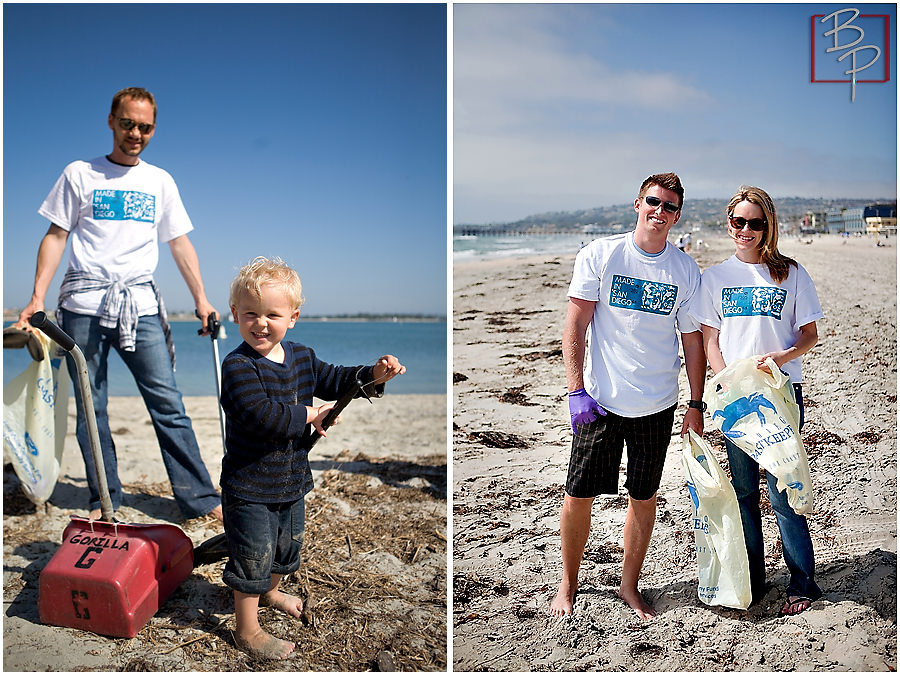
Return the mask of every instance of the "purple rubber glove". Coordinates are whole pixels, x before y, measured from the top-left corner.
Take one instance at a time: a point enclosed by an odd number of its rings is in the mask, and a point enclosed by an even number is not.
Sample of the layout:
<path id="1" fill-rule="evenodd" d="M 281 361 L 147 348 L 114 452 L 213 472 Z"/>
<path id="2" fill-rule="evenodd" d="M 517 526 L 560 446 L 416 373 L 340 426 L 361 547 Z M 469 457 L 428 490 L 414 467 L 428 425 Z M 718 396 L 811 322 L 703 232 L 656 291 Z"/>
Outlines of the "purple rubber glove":
<path id="1" fill-rule="evenodd" d="M 583 425 L 594 421 L 599 416 L 605 416 L 606 412 L 599 405 L 586 391 L 583 387 L 568 394 L 571 421 L 573 434 L 578 434 L 577 425 Z"/>

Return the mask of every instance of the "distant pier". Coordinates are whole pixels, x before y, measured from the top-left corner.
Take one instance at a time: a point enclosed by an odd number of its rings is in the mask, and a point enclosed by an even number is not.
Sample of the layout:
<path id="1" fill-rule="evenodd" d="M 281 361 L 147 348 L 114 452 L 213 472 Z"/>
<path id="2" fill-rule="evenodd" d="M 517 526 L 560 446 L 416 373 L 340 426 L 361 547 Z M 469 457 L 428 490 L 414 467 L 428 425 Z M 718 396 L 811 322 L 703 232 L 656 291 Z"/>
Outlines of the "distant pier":
<path id="1" fill-rule="evenodd" d="M 525 228 L 485 227 L 454 227 L 453 232 L 454 236 L 515 236 L 538 235 L 596 236 L 610 233 L 605 231 L 595 231 L 585 232 L 573 229 L 565 230 L 558 229 L 554 227 L 531 227 Z"/>

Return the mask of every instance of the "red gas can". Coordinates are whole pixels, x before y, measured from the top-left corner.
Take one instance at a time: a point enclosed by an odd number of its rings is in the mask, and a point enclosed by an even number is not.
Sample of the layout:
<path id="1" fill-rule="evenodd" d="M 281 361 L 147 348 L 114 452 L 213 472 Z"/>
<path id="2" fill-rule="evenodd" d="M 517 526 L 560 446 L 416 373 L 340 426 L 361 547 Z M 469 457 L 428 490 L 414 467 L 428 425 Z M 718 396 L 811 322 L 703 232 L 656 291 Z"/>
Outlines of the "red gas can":
<path id="1" fill-rule="evenodd" d="M 38 609 L 42 623 L 82 629 L 104 635 L 118 637 L 134 637 L 193 569 L 193 546 L 191 541 L 177 526 L 162 524 L 112 524 L 73 516 L 63 535 L 63 544 L 40 574 Z"/>

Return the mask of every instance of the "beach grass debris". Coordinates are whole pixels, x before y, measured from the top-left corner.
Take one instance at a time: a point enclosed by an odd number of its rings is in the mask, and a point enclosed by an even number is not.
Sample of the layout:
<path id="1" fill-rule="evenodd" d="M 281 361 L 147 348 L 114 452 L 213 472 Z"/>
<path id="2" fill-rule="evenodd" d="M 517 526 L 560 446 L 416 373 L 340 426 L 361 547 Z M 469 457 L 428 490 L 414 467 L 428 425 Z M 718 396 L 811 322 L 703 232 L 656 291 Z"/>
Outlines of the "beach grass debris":
<path id="1" fill-rule="evenodd" d="M 499 448 L 527 448 L 531 445 L 527 440 L 522 437 L 515 434 L 496 431 L 479 431 L 477 432 L 470 432 L 468 435 L 469 440 L 479 443 L 488 447 Z"/>

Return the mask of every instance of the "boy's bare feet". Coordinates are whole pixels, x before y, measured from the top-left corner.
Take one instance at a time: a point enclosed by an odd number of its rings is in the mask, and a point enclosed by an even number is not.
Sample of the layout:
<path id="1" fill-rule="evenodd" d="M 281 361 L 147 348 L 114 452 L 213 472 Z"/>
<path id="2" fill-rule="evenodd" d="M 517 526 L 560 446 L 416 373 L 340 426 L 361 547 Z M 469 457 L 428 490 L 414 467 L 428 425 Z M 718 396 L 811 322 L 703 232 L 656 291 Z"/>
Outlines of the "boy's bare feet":
<path id="1" fill-rule="evenodd" d="M 259 628 L 257 632 L 249 636 L 242 636 L 236 632 L 233 633 L 236 646 L 243 651 L 256 658 L 274 660 L 280 660 L 291 656 L 295 648 L 296 644 L 276 638 Z"/>
<path id="2" fill-rule="evenodd" d="M 636 589 L 624 589 L 620 587 L 618 592 L 618 596 L 629 605 L 642 620 L 648 620 L 657 616 L 656 612 L 644 599 L 640 592 Z"/>
<path id="3" fill-rule="evenodd" d="M 294 596 L 282 592 L 276 589 L 268 592 L 260 596 L 260 605 L 265 606 L 272 606 L 288 614 L 297 618 L 301 618 L 303 614 L 304 606 L 303 600 Z"/>
<path id="4" fill-rule="evenodd" d="M 566 582 L 561 582 L 557 594 L 551 602 L 550 608 L 549 612 L 551 616 L 560 616 L 571 615 L 573 612 L 574 597 L 577 587 L 570 589 Z"/>

